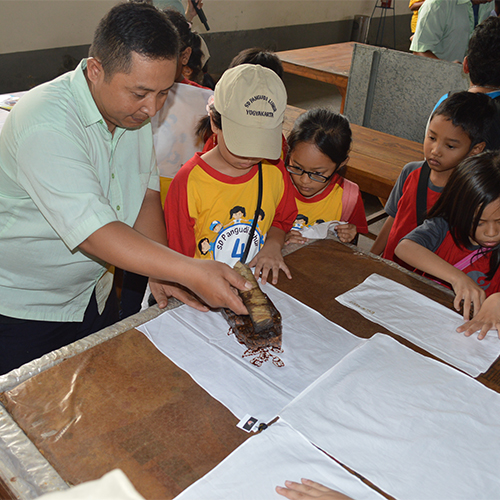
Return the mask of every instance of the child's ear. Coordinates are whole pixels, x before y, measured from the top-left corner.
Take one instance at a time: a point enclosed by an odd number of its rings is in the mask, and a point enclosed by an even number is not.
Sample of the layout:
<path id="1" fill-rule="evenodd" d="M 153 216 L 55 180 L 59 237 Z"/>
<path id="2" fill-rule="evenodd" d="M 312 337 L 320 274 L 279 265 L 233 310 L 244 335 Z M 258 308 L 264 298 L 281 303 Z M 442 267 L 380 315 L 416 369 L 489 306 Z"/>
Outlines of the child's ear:
<path id="1" fill-rule="evenodd" d="M 463 71 L 465 74 L 469 74 L 470 72 L 468 61 L 468 59 L 466 55 L 465 57 L 462 64 L 463 68 Z"/>
<path id="2" fill-rule="evenodd" d="M 210 115 L 210 126 L 213 134 L 218 134 L 220 130 L 219 129 L 215 124 L 211 114 Z"/>
<path id="3" fill-rule="evenodd" d="M 486 146 L 486 142 L 483 141 L 483 142 L 476 144 L 470 151 L 468 155 L 468 157 L 474 156 L 480 153 L 484 150 Z"/>
<path id="4" fill-rule="evenodd" d="M 192 52 L 192 48 L 191 47 L 187 47 L 180 55 L 180 60 L 182 65 L 185 66 L 187 65 Z"/>

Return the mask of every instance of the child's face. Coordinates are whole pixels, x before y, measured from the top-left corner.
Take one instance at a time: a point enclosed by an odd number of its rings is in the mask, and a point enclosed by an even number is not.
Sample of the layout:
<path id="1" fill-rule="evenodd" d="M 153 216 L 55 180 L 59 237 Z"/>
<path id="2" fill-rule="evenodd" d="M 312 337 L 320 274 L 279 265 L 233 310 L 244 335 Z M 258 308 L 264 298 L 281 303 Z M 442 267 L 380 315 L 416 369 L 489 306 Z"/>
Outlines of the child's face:
<path id="1" fill-rule="evenodd" d="M 313 143 L 301 142 L 296 145 L 292 153 L 290 154 L 289 165 L 298 167 L 304 171 L 303 175 L 290 174 L 293 182 L 302 196 L 309 197 L 315 196 L 324 190 L 328 185 L 330 180 L 325 183 L 320 182 L 310 179 L 306 172 L 319 174 L 325 177 L 329 177 L 337 170 L 337 165 L 327 156 L 320 151 Z"/>
<path id="2" fill-rule="evenodd" d="M 487 205 L 484 209 L 475 233 L 473 242 L 483 247 L 491 248 L 497 246 L 500 242 L 500 199 L 497 200 Z"/>
<path id="3" fill-rule="evenodd" d="M 245 157 L 236 155 L 230 152 L 226 145 L 223 137 L 223 133 L 219 130 L 217 130 L 217 139 L 218 143 L 217 147 L 222 161 L 217 169 L 227 175 L 235 177 L 243 175 L 251 170 L 253 166 L 262 161 L 262 158 Z"/>
<path id="4" fill-rule="evenodd" d="M 470 150 L 471 142 L 470 138 L 461 127 L 455 127 L 448 118 L 441 115 L 436 115 L 431 121 L 424 142 L 424 154 L 431 170 L 441 173 L 448 172 L 450 176 L 454 168 L 465 158 L 475 153 L 474 150 Z"/>

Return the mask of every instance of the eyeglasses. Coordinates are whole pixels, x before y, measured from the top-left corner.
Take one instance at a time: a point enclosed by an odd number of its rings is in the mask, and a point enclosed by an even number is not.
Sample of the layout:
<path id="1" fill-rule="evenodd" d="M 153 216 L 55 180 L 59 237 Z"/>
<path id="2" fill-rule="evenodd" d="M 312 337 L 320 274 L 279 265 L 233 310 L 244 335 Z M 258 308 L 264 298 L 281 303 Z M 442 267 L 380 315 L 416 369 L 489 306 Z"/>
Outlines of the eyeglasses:
<path id="1" fill-rule="evenodd" d="M 336 172 L 332 173 L 329 177 L 325 176 L 315 173 L 306 171 L 297 166 L 291 165 L 286 165 L 286 170 L 294 175 L 302 176 L 304 174 L 308 175 L 309 179 L 321 183 L 325 183 L 329 181 L 333 176 Z"/>

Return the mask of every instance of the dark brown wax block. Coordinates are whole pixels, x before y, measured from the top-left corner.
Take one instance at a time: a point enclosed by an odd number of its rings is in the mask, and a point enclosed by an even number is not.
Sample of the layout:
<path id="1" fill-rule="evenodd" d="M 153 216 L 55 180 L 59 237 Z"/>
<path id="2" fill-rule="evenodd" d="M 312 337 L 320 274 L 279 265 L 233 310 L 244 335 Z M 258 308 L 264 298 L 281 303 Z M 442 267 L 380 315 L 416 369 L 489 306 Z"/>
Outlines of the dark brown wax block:
<path id="1" fill-rule="evenodd" d="M 259 332 L 255 331 L 253 322 L 249 316 L 244 316 L 236 315 L 233 311 L 226 309 L 221 310 L 223 316 L 227 321 L 238 341 L 250 349 L 256 349 L 270 347 L 281 349 L 282 341 L 282 320 L 281 315 L 267 295 L 264 295 L 269 305 L 271 312 L 272 322 L 271 326 L 264 330 Z"/>

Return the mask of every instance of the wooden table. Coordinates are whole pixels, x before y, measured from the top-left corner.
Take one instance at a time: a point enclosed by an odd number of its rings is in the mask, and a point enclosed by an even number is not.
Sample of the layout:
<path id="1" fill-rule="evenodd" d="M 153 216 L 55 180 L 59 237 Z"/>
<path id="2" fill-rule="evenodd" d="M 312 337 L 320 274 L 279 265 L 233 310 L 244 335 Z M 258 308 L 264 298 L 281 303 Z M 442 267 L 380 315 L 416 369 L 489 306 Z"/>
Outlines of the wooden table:
<path id="1" fill-rule="evenodd" d="M 352 56 L 355 42 L 341 43 L 276 52 L 281 61 L 285 72 L 294 74 L 326 83 L 335 85 L 342 97 L 341 110 L 343 113 Z"/>
<path id="2" fill-rule="evenodd" d="M 236 428 L 236 418 L 165 357 L 137 330 L 133 329 L 69 359 L 3 393 L 1 399 L 7 410 L 63 478 L 72 484 L 95 478 L 116 467 L 122 468 L 138 490 L 148 499 L 171 498 L 206 473 L 249 436 Z M 367 338 L 378 332 L 386 333 L 423 355 L 427 353 L 335 301 L 336 296 L 352 288 L 373 273 L 388 277 L 451 308 L 453 298 L 448 290 L 355 249 L 331 240 L 322 240 L 301 248 L 284 258 L 293 275 L 293 280 L 287 280 L 282 273 L 278 287 L 360 337 Z M 477 379 L 500 393 L 500 360 L 487 373 Z"/>
<path id="3" fill-rule="evenodd" d="M 407 162 L 423 160 L 423 153 L 422 144 L 357 125 L 351 124 L 353 139 L 345 176 L 350 180 L 357 183 L 362 191 L 378 197 L 384 205 L 402 169 Z M 297 117 L 306 110 L 287 105 L 283 130 L 286 137 Z"/>

